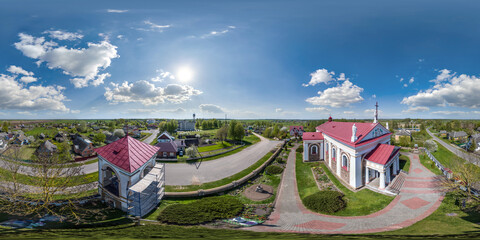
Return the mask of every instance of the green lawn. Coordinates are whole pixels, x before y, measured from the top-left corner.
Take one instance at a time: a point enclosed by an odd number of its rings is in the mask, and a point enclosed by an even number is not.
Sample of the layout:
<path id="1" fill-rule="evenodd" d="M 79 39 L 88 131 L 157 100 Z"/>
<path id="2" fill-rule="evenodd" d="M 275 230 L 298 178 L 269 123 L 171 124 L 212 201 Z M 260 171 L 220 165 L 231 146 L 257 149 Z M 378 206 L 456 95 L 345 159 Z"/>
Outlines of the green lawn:
<path id="1" fill-rule="evenodd" d="M 88 174 L 79 176 L 74 176 L 73 179 L 68 186 L 76 186 L 93 182 L 98 181 L 98 172 Z M 36 186 L 40 181 L 40 179 L 36 177 L 22 174 L 17 174 L 17 182 L 21 184 Z M 12 181 L 13 179 L 11 172 L 2 168 L 0 168 L 0 176 L 1 174 L 0 180 L 3 181 Z"/>
<path id="2" fill-rule="evenodd" d="M 408 173 L 409 172 L 410 164 L 410 160 L 407 156 L 403 155 L 400 155 L 399 159 L 400 169 Z"/>
<path id="3" fill-rule="evenodd" d="M 374 192 L 368 189 L 364 189 L 357 192 L 353 192 L 347 188 L 333 175 L 325 164 L 317 163 L 303 163 L 301 153 L 296 153 L 296 163 L 297 185 L 300 197 L 302 200 L 309 195 L 319 191 L 312 173 L 311 168 L 316 165 L 320 164 L 320 165 L 333 183 L 345 194 L 344 198 L 347 202 L 347 207 L 331 215 L 344 216 L 361 216 L 370 214 L 378 211 L 386 207 L 394 198 L 393 197 Z"/>
<path id="4" fill-rule="evenodd" d="M 460 210 L 456 204 L 453 195 L 447 194 L 441 205 L 434 213 L 423 220 L 412 225 L 412 226 L 395 231 L 380 233 L 376 235 L 433 235 L 466 234 L 480 234 L 480 228 L 478 224 L 480 221 L 480 212 L 474 212 L 466 213 Z M 458 216 L 447 216 L 448 213 L 454 213 Z"/>
<path id="5" fill-rule="evenodd" d="M 231 144 L 227 142 L 219 142 L 214 145 L 207 146 L 201 147 L 198 148 L 198 151 L 201 152 L 207 152 L 222 149 L 233 146 Z"/>
<path id="6" fill-rule="evenodd" d="M 225 185 L 226 184 L 230 183 L 233 181 L 238 180 L 247 175 L 260 166 L 270 158 L 273 154 L 274 153 L 269 152 L 255 163 L 249 167 L 238 173 L 226 178 L 211 182 L 206 183 L 199 185 L 195 185 L 175 186 L 167 185 L 165 188 L 167 193 L 168 192 L 183 192 L 194 191 L 202 189 L 209 189 Z"/>
<path id="7" fill-rule="evenodd" d="M 22 145 L 20 150 L 19 152 L 19 156 L 15 156 L 13 150 L 14 152 L 13 148 L 11 148 L 7 149 L 4 153 L 1 154 L 3 155 L 14 158 L 18 158 L 22 160 L 31 160 L 32 157 L 36 150 L 36 148 L 29 145 Z"/>
<path id="8" fill-rule="evenodd" d="M 36 138 L 42 133 L 45 135 L 49 135 L 49 137 L 53 138 L 55 134 L 59 131 L 55 128 L 49 128 L 49 129 L 42 127 L 36 127 L 31 130 L 25 132 L 26 135 L 32 135 L 36 137 Z"/>
<path id="9" fill-rule="evenodd" d="M 419 157 L 421 164 L 428 169 L 433 173 L 437 175 L 443 175 L 442 171 L 438 169 L 433 161 L 425 154 L 420 154 Z"/>
<path id="10" fill-rule="evenodd" d="M 437 142 L 438 147 L 437 151 L 433 152 L 432 153 L 439 162 L 446 167 L 451 169 L 458 163 L 462 163 L 466 161 L 457 156 L 453 153 L 451 152 L 439 143 Z"/>

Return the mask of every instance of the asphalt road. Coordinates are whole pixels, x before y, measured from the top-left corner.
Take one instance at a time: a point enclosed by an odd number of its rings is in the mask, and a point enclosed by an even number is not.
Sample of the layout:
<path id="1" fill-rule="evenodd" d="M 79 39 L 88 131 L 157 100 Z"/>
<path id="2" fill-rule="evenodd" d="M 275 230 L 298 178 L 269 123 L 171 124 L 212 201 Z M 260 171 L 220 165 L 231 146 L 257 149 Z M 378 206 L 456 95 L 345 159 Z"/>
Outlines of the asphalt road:
<path id="1" fill-rule="evenodd" d="M 428 134 L 435 140 L 450 151 L 459 157 L 464 159 L 470 162 L 479 166 L 480 166 L 480 157 L 471 153 L 467 153 L 457 146 L 454 146 L 445 142 L 429 131 L 429 129 L 426 129 Z"/>
<path id="2" fill-rule="evenodd" d="M 219 180 L 235 174 L 247 168 L 256 162 L 282 141 L 271 141 L 257 134 L 261 141 L 243 150 L 238 153 L 221 158 L 205 162 L 187 163 L 167 163 L 165 169 L 165 180 L 167 185 L 186 185 L 199 184 Z"/>

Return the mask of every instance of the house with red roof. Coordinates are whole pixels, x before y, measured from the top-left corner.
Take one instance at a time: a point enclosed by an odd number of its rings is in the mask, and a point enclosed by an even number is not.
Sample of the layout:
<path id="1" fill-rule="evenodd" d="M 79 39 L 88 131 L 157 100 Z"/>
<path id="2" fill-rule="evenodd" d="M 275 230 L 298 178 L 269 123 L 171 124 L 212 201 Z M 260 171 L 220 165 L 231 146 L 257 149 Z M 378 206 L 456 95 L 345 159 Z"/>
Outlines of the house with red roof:
<path id="1" fill-rule="evenodd" d="M 289 130 L 290 136 L 299 137 L 303 136 L 304 130 L 303 126 L 290 126 Z"/>
<path id="2" fill-rule="evenodd" d="M 99 193 L 104 200 L 115 207 L 123 210 L 135 215 L 142 216 L 150 211 L 144 207 L 157 206 L 164 192 L 164 164 L 156 164 L 156 159 L 158 148 L 137 140 L 129 136 L 126 136 L 118 140 L 105 146 L 95 149 L 98 155 L 99 183 Z M 142 191 L 148 191 L 143 194 Z M 147 202 L 151 204 L 144 204 Z"/>
<path id="3" fill-rule="evenodd" d="M 325 161 L 326 166 L 346 185 L 356 189 L 368 185 L 372 180 L 378 182 L 378 189 L 385 190 L 386 188 L 400 172 L 399 159 L 399 152 L 400 148 L 390 145 L 390 138 L 392 134 L 389 130 L 380 124 L 375 117 L 375 121 L 371 123 L 347 122 L 336 122 L 331 118 L 323 124 L 316 127 L 316 132 L 305 132 L 303 135 L 303 161 Z"/>

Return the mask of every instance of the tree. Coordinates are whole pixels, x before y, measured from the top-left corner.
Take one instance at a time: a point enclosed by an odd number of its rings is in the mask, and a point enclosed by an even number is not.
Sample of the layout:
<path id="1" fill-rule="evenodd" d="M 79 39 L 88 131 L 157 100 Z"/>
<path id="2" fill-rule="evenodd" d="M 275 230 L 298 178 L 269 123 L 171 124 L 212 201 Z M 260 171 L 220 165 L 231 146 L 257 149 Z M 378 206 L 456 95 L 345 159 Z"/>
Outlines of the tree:
<path id="1" fill-rule="evenodd" d="M 0 211 L 5 213 L 26 216 L 30 216 L 35 215 L 40 217 L 46 214 L 61 216 L 66 216 L 70 219 L 78 222 L 91 213 L 81 213 L 78 207 L 73 203 L 73 199 L 79 198 L 81 194 L 89 188 L 87 181 L 80 165 L 75 166 L 70 163 L 72 159 L 71 157 L 62 157 L 58 152 L 51 154 L 40 154 L 33 157 L 32 162 L 36 167 L 23 168 L 21 173 L 30 177 L 22 177 L 22 181 L 31 181 L 30 185 L 24 185 L 20 182 L 20 178 L 16 178 L 12 177 L 14 173 L 11 169 L 9 174 L 4 174 L 0 175 L 0 181 L 7 183 L 0 185 L 1 197 Z M 67 204 L 60 206 L 54 205 L 55 199 L 54 195 L 62 194 Z M 15 165 L 21 165 L 14 162 L 11 163 Z"/>
<path id="2" fill-rule="evenodd" d="M 219 129 L 217 131 L 215 137 L 222 141 L 222 142 L 226 140 L 228 135 L 228 127 L 225 125 L 223 126 Z"/>
<path id="3" fill-rule="evenodd" d="M 2 126 L 2 130 L 5 132 L 8 132 L 9 130 L 9 125 L 10 125 L 8 121 L 4 121 Z"/>
<path id="4" fill-rule="evenodd" d="M 241 141 L 245 135 L 245 131 L 242 125 L 241 124 L 237 124 L 235 127 L 234 135 L 234 139 L 238 141 Z"/>
<path id="5" fill-rule="evenodd" d="M 197 156 L 198 150 L 196 146 L 192 145 L 193 146 L 188 147 L 185 152 L 188 157 L 191 158 L 195 158 Z"/>
<path id="6" fill-rule="evenodd" d="M 475 152 L 476 148 L 477 148 L 477 144 L 474 138 L 472 138 L 471 141 L 470 145 L 468 149 L 470 152 Z"/>
<path id="7" fill-rule="evenodd" d="M 77 128 L 78 132 L 82 132 L 83 133 L 87 132 L 87 126 L 85 121 L 81 121 L 79 125 L 78 127 L 77 125 Z"/>
<path id="8" fill-rule="evenodd" d="M 93 140 L 96 144 L 100 144 L 104 142 L 106 139 L 106 135 L 103 133 L 99 133 L 95 135 L 93 139 Z"/>
<path id="9" fill-rule="evenodd" d="M 235 139 L 235 129 L 237 124 L 238 124 L 236 120 L 231 120 L 228 126 L 228 135 L 233 139 Z"/>
<path id="10" fill-rule="evenodd" d="M 125 137 L 125 133 L 123 129 L 115 129 L 113 133 L 113 135 L 118 137 L 121 138 Z"/>

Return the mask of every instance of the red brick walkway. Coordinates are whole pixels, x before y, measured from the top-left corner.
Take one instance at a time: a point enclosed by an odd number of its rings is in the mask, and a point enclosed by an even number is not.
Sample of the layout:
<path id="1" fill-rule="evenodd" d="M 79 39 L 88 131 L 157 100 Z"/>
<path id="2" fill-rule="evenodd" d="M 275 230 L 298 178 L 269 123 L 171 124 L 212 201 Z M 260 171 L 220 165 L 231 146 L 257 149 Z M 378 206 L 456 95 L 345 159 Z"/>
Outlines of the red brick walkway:
<path id="1" fill-rule="evenodd" d="M 411 164 L 409 173 L 399 195 L 385 208 L 375 213 L 365 216 L 358 216 L 346 217 L 326 215 L 312 212 L 305 208 L 299 198 L 295 173 L 295 147 L 290 153 L 278 195 L 276 207 L 269 220 L 260 226 L 246 228 L 246 230 L 261 231 L 288 232 L 303 233 L 343 234 L 370 233 L 395 230 L 409 226 L 423 219 L 433 213 L 440 205 L 443 198 L 442 192 L 438 188 L 438 181 L 434 174 L 420 164 L 418 155 L 414 154 L 408 154 L 411 160 Z"/>

